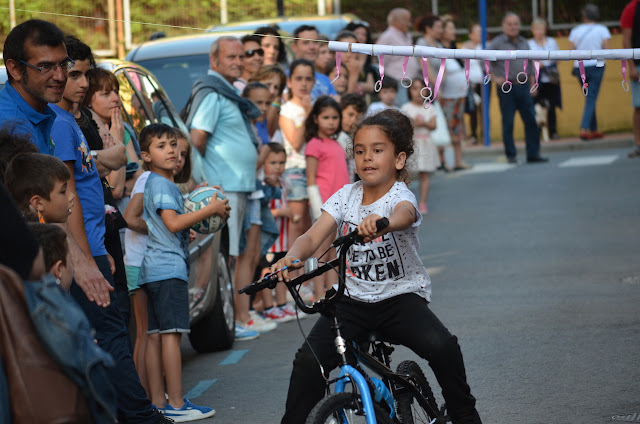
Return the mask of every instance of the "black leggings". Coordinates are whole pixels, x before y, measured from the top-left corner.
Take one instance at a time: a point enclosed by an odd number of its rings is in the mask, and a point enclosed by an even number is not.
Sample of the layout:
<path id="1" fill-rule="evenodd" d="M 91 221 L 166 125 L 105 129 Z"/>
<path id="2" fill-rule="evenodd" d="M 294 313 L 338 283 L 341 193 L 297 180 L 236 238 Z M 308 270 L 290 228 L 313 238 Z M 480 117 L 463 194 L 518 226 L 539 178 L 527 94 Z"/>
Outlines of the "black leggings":
<path id="1" fill-rule="evenodd" d="M 456 337 L 451 334 L 430 310 L 426 300 L 415 294 L 405 294 L 376 303 L 363 303 L 345 297 L 336 304 L 337 315 L 342 326 L 341 330 L 344 338 L 356 341 L 366 341 L 369 333 L 375 330 L 379 337 L 390 343 L 404 345 L 428 361 L 442 389 L 442 393 L 452 418 L 468 415 L 470 422 L 480 423 L 475 407 L 475 399 L 471 394 L 467 383 L 463 359 Z M 324 396 L 325 382 L 321 374 L 320 369 L 307 343 L 304 343 L 295 355 L 286 405 L 286 411 L 281 423 L 299 424 L 304 422 L 311 409 Z M 321 316 L 309 334 L 308 340 L 327 374 L 338 366 L 339 360 L 333 341 L 335 336 L 331 329 L 332 323 L 328 318 Z"/>

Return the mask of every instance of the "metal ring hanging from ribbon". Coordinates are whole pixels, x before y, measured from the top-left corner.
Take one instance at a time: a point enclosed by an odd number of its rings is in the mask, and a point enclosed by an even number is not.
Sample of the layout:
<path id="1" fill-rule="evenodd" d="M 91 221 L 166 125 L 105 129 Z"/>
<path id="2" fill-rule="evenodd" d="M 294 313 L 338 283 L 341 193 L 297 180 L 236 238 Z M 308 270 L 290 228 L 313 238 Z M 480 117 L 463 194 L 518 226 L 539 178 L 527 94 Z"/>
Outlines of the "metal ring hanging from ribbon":
<path id="1" fill-rule="evenodd" d="M 523 84 L 527 83 L 528 79 L 527 69 L 528 63 L 528 59 L 524 59 L 524 62 L 523 71 L 519 72 L 516 77 L 516 80 L 519 82 L 517 83 Z M 521 80 L 521 75 L 525 76 L 524 77 L 524 80 Z"/>
<path id="2" fill-rule="evenodd" d="M 412 83 L 412 79 L 410 77 L 406 77 L 406 73 L 409 59 L 411 59 L 407 56 L 405 56 L 403 60 L 402 69 L 403 73 L 402 78 L 400 82 L 402 86 L 402 87 L 407 88 L 411 87 Z M 408 80 L 408 84 L 404 84 L 406 80 Z"/>
<path id="3" fill-rule="evenodd" d="M 622 74 L 622 80 L 621 84 L 624 91 L 628 92 L 630 88 L 626 78 L 627 73 L 626 60 L 622 59 L 624 60 L 621 60 Z"/>
<path id="4" fill-rule="evenodd" d="M 580 60 L 578 61 L 580 76 L 581 80 L 583 84 L 582 87 L 583 95 L 586 97 L 588 94 L 588 84 L 586 81 L 586 74 L 583 62 L 584 61 Z"/>
<path id="5" fill-rule="evenodd" d="M 489 61 L 487 60 L 484 61 L 485 67 L 485 71 L 484 82 L 483 80 L 484 85 L 487 85 L 491 80 L 490 68 Z"/>
<path id="6" fill-rule="evenodd" d="M 465 73 L 465 83 L 461 83 L 461 89 L 468 89 L 470 85 L 470 59 L 465 59 L 464 71 Z"/>
<path id="7" fill-rule="evenodd" d="M 425 85 L 420 92 L 421 97 L 424 99 L 423 105 L 427 110 L 430 106 L 432 97 L 433 97 L 433 90 L 429 86 L 428 63 L 428 59 L 424 57 L 422 59 L 422 64 L 423 78 Z"/>
<path id="8" fill-rule="evenodd" d="M 538 89 L 539 85 L 540 62 L 537 60 L 534 61 L 535 79 L 535 83 L 530 89 L 530 93 L 534 92 Z"/>
<path id="9" fill-rule="evenodd" d="M 384 55 L 380 55 L 379 58 L 379 65 L 380 79 L 375 83 L 374 87 L 374 91 L 379 93 L 382 87 L 382 83 L 384 76 Z"/>
<path id="10" fill-rule="evenodd" d="M 502 92 L 506 94 L 510 92 L 512 89 L 513 84 L 509 80 L 509 72 L 510 62 L 506 59 L 504 64 L 505 72 L 505 81 L 502 85 L 501 88 Z M 508 90 L 505 89 L 505 86 L 507 86 Z"/>

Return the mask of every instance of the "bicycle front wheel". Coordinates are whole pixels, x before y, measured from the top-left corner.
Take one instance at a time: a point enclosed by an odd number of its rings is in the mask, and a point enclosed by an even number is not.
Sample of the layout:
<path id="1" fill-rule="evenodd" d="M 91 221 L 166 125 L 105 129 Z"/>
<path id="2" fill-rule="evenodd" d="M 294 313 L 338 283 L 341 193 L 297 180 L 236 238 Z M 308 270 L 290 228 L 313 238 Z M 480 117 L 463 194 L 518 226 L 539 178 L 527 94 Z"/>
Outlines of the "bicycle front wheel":
<path id="1" fill-rule="evenodd" d="M 361 402 L 357 394 L 344 392 L 346 393 L 338 393 L 330 395 L 322 399 L 311 411 L 306 421 L 306 424 L 341 424 L 366 423 L 366 417 L 361 411 Z M 389 413 L 384 411 L 381 407 L 374 403 L 374 410 L 377 423 L 382 424 L 390 424 L 394 422 L 389 417 Z"/>
<path id="2" fill-rule="evenodd" d="M 436 402 L 431 389 L 427 380 L 418 364 L 413 361 L 407 360 L 400 363 L 397 368 L 397 374 L 407 376 L 419 389 L 422 395 L 426 400 L 430 408 L 426 409 L 416 400 L 412 392 L 407 389 L 396 395 L 396 399 L 397 411 L 399 419 L 402 424 L 430 424 L 434 422 L 439 423 L 446 422 L 440 416 Z"/>

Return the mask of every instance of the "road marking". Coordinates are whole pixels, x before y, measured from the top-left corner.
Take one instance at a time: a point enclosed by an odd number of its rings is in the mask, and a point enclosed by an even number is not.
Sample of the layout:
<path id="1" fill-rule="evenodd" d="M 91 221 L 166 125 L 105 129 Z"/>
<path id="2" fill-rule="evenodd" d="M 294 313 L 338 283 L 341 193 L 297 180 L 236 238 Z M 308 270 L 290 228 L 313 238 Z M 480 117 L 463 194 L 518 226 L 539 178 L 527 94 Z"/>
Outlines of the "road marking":
<path id="1" fill-rule="evenodd" d="M 563 162 L 558 165 L 560 167 L 572 167 L 589 166 L 593 166 L 608 165 L 614 162 L 618 157 L 618 155 L 602 155 L 598 156 L 592 156 L 586 157 L 572 158 Z"/>
<path id="2" fill-rule="evenodd" d="M 445 270 L 445 267 L 441 266 L 437 266 L 433 267 L 430 267 L 426 268 L 427 271 L 430 276 L 433 276 L 438 274 Z"/>
<path id="3" fill-rule="evenodd" d="M 197 383 L 195 387 L 191 389 L 188 393 L 185 394 L 185 398 L 190 399 L 195 399 L 202 395 L 206 391 L 218 380 L 216 378 L 211 380 L 202 380 Z"/>
<path id="4" fill-rule="evenodd" d="M 511 169 L 516 168 L 517 165 L 513 164 L 503 163 L 475 163 L 471 169 L 461 171 L 457 171 L 452 175 L 464 175 L 475 174 L 490 173 L 503 172 Z"/>
<path id="5" fill-rule="evenodd" d="M 242 358 L 249 350 L 233 350 L 221 363 L 220 361 L 219 365 L 230 365 L 238 363 Z"/>

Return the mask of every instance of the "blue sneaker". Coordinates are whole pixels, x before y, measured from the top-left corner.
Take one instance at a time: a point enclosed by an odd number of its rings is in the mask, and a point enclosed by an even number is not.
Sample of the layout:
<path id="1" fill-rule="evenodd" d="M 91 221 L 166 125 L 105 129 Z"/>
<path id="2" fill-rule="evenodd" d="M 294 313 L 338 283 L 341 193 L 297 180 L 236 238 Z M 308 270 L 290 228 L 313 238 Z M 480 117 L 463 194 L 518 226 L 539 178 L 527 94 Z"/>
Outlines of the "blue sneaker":
<path id="1" fill-rule="evenodd" d="M 244 340 L 251 340 L 255 339 L 259 337 L 259 333 L 258 332 L 248 328 L 236 321 L 235 326 L 235 340 L 239 341 Z"/>
<path id="2" fill-rule="evenodd" d="M 208 418 L 215 414 L 215 409 L 208 407 L 193 405 L 186 397 L 184 400 L 184 404 L 180 409 L 176 409 L 167 403 L 163 411 L 166 417 L 170 418 L 175 422 L 185 422 L 198 420 Z"/>

